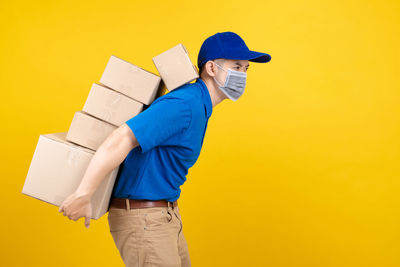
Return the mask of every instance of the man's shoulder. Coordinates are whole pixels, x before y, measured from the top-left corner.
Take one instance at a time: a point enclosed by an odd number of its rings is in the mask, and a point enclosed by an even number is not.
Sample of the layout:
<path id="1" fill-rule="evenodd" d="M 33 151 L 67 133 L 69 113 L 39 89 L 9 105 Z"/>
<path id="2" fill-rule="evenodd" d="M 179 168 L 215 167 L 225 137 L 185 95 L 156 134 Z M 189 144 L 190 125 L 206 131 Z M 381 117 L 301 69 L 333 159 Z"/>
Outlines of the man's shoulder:
<path id="1" fill-rule="evenodd" d="M 153 102 L 165 100 L 167 101 L 170 100 L 175 100 L 182 101 L 188 104 L 192 104 L 194 102 L 199 100 L 200 98 L 199 97 L 201 93 L 199 90 L 198 85 L 197 83 L 187 83 L 161 96 Z"/>
<path id="2" fill-rule="evenodd" d="M 195 82 L 196 83 L 187 83 L 169 92 L 168 94 L 174 94 L 178 96 L 185 97 L 189 98 L 195 94 L 199 91 L 199 84 Z"/>

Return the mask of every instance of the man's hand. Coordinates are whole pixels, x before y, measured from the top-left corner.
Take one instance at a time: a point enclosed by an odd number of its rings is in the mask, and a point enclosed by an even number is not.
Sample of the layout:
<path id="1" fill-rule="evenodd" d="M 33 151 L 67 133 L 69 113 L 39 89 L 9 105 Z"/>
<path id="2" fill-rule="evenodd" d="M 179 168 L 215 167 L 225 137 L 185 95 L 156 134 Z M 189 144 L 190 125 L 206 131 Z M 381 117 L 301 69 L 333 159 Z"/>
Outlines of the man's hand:
<path id="1" fill-rule="evenodd" d="M 92 214 L 91 195 L 87 194 L 81 194 L 76 191 L 68 196 L 63 202 L 60 206 L 59 212 L 63 212 L 63 216 L 68 216 L 68 218 L 75 221 L 82 217 L 85 217 L 85 225 L 88 229 L 90 225 L 90 221 Z"/>
<path id="2" fill-rule="evenodd" d="M 108 174 L 114 169 L 119 166 L 133 148 L 139 145 L 135 136 L 127 124 L 125 123 L 112 132 L 100 146 L 96 151 L 90 162 L 82 180 L 75 192 L 67 197 L 60 206 L 59 212 L 63 212 L 63 215 L 75 221 L 82 217 L 85 217 L 85 226 L 89 228 L 92 211 L 91 198 L 98 187 Z"/>

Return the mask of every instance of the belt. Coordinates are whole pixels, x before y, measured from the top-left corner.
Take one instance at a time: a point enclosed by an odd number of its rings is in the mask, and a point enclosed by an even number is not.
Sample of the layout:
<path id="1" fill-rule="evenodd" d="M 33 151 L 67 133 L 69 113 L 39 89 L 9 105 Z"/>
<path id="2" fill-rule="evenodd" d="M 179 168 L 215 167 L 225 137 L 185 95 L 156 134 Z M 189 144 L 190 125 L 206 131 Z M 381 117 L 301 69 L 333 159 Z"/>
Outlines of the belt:
<path id="1" fill-rule="evenodd" d="M 165 200 L 159 200 L 155 201 L 147 200 L 141 200 L 122 198 L 111 198 L 110 203 L 110 207 L 112 207 L 122 209 L 130 209 L 141 208 L 162 207 L 167 207 L 171 206 L 173 208 L 178 206 L 178 205 L 177 201 L 172 202 Z"/>

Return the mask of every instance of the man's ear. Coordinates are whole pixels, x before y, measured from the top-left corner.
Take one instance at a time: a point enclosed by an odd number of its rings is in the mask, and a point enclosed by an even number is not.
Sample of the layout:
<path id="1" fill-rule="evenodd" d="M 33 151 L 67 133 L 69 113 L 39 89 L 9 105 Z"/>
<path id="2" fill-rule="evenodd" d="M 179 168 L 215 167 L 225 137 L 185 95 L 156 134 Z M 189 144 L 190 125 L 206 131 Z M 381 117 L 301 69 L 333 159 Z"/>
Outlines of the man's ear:
<path id="1" fill-rule="evenodd" d="M 206 62 L 204 68 L 205 66 L 205 72 L 206 72 L 208 76 L 213 77 L 216 75 L 216 69 L 215 71 L 216 65 L 210 60 Z"/>

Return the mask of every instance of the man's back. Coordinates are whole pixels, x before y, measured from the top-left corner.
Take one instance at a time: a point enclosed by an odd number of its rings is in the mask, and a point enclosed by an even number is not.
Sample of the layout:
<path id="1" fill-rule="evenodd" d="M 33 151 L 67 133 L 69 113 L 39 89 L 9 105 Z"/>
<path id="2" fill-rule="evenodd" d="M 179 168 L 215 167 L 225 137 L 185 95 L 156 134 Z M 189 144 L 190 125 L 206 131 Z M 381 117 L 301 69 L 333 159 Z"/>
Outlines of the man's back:
<path id="1" fill-rule="evenodd" d="M 180 186 L 185 182 L 188 170 L 197 160 L 200 154 L 209 118 L 212 112 L 212 102 L 206 86 L 202 80 L 198 79 L 195 83 L 184 85 L 158 98 L 144 111 L 126 122 L 135 135 L 139 143 L 128 155 L 122 164 L 112 193 L 113 197 L 122 198 L 156 200 L 165 199 L 172 202 L 178 199 L 181 191 Z"/>

